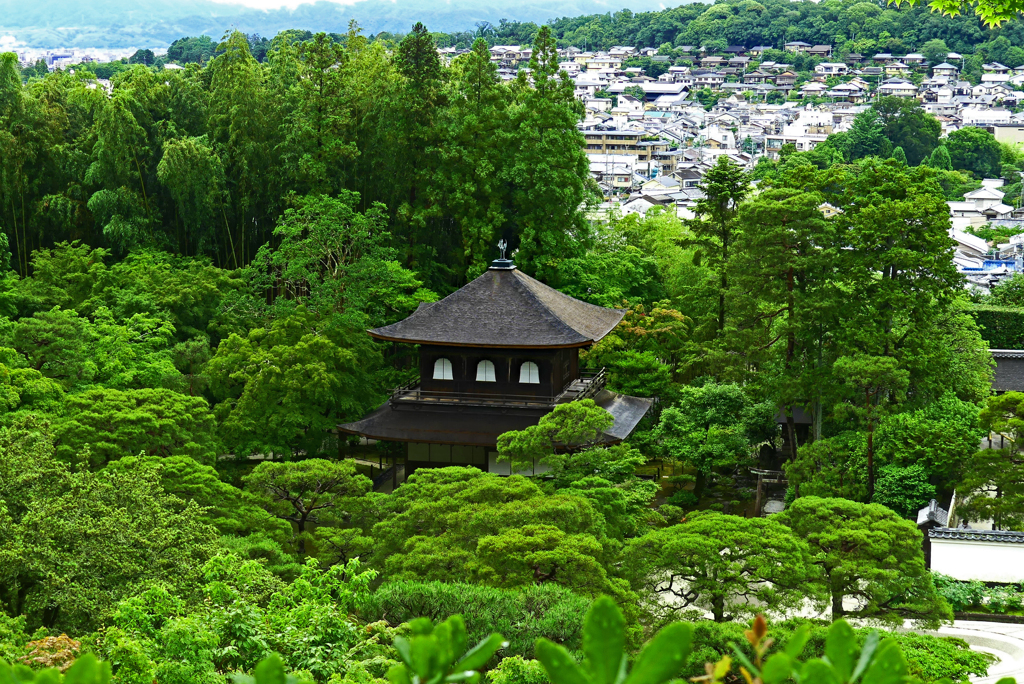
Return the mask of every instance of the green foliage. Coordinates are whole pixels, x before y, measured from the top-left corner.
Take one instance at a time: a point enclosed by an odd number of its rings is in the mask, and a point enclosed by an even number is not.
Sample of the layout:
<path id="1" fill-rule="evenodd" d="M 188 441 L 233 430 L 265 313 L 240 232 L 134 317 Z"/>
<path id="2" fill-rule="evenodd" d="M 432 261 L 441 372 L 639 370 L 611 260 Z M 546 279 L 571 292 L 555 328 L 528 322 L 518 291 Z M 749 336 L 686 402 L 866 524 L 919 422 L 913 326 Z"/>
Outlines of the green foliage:
<path id="1" fill-rule="evenodd" d="M 501 477 L 471 468 L 452 467 L 420 470 L 384 502 L 385 510 L 370 532 L 375 541 L 372 560 L 391 579 L 447 581 L 456 576 L 472 583 L 507 588 L 534 584 L 557 583 L 585 595 L 624 591 L 621 581 L 609 577 L 603 561 L 614 545 L 605 535 L 605 518 L 588 499 L 567 489 L 545 496 L 537 485 L 521 476 Z"/>
<path id="2" fill-rule="evenodd" d="M 677 404 L 663 410 L 660 422 L 653 435 L 664 458 L 693 466 L 705 478 L 713 478 L 716 473 L 725 474 L 751 461 L 760 445 L 775 440 L 774 406 L 756 402 L 746 395 L 741 387 L 735 384 L 708 383 L 702 387 L 687 386 L 681 387 Z M 698 496 L 704 483 L 698 482 Z"/>
<path id="3" fill-rule="evenodd" d="M 822 598 L 815 582 L 817 576 L 808 547 L 786 527 L 773 519 L 756 518 L 750 519 L 710 512 L 688 514 L 683 524 L 652 531 L 628 543 L 625 558 L 634 586 L 646 595 L 650 611 L 658 613 L 678 612 L 692 606 L 710 612 L 717 623 L 755 612 L 750 600 L 755 598 L 757 610 L 785 611 L 803 605 L 803 601 Z"/>
<path id="4" fill-rule="evenodd" d="M 590 399 L 559 404 L 549 413 L 541 417 L 536 425 L 522 430 L 505 433 L 499 436 L 497 444 L 500 459 L 509 461 L 515 471 L 531 467 L 536 463 L 546 463 L 554 456 L 556 449 L 578 450 L 591 448 L 603 440 L 605 431 L 614 425 L 614 417 Z"/>
<path id="5" fill-rule="evenodd" d="M 900 623 L 906 618 L 934 625 L 950 618 L 950 609 L 937 593 L 924 564 L 920 533 L 913 522 L 902 519 L 890 509 L 876 504 L 863 504 L 843 499 L 804 496 L 797 499 L 779 517 L 779 521 L 808 543 L 814 562 L 820 569 L 823 588 L 831 596 L 832 620 L 849 615 Z M 862 604 L 855 611 L 848 611 L 842 602 L 845 597 L 857 597 Z"/>
<path id="6" fill-rule="evenodd" d="M 303 461 L 283 462 L 264 461 L 243 478 L 246 487 L 266 510 L 279 518 L 294 524 L 299 553 L 304 553 L 307 536 L 313 526 L 340 521 L 346 516 L 345 504 L 371 490 L 372 483 L 365 476 L 357 474 L 354 462 L 350 460 L 337 462 L 320 459 L 308 459 Z"/>
<path id="7" fill-rule="evenodd" d="M 648 642 L 632 664 L 632 668 L 627 669 L 625 622 L 621 611 L 609 597 L 601 597 L 592 604 L 585 617 L 582 652 L 585 658 L 582 664 L 578 663 L 564 647 L 545 639 L 538 640 L 536 647 L 537 657 L 553 684 L 580 684 L 587 682 L 594 684 L 660 684 L 674 678 L 685 662 L 690 652 L 692 640 L 692 626 L 675 623 L 664 628 Z"/>
<path id="8" fill-rule="evenodd" d="M 979 417 L 982 430 L 989 434 L 999 435 L 999 443 L 993 441 L 991 448 L 978 449 L 969 461 L 961 486 L 962 498 L 958 511 L 967 520 L 992 519 L 996 529 L 1020 529 L 1024 524 L 1024 460 L 1021 455 L 1020 442 L 1024 432 L 1024 392 L 1007 392 L 989 398 Z M 989 489 L 994 489 L 995 496 L 989 496 Z"/>
<path id="9" fill-rule="evenodd" d="M 502 657 L 518 656 L 533 657 L 534 642 L 541 636 L 564 645 L 571 651 L 578 650 L 581 642 L 582 618 L 589 604 L 589 600 L 555 584 L 528 585 L 513 591 L 453 582 L 426 582 L 401 580 L 385 582 L 372 593 L 361 598 L 358 608 L 359 617 L 369 622 L 386 619 L 395 626 L 421 616 L 438 622 L 442 616 L 459 614 L 464 619 L 470 643 L 483 639 L 493 630 L 504 635 L 509 644 L 502 650 Z"/>
<path id="10" fill-rule="evenodd" d="M 973 127 L 966 127 L 949 134 L 946 138 L 944 145 L 948 151 L 952 168 L 969 171 L 977 177 L 982 178 L 998 177 L 1000 173 L 1000 164 L 1001 150 L 993 135 L 984 129 Z"/>
<path id="11" fill-rule="evenodd" d="M 235 455 L 264 454 L 292 454 L 302 451 L 311 456 L 327 451 L 326 432 L 345 419 L 356 419 L 376 402 L 378 389 L 370 372 L 378 362 L 378 351 L 363 332 L 328 325 L 311 311 L 299 306 L 294 312 L 272 320 L 268 328 L 253 328 L 244 337 L 233 333 L 221 342 L 206 368 L 211 384 L 212 394 L 220 401 L 214 410 L 222 422 L 223 438 Z"/>
<path id="12" fill-rule="evenodd" d="M 32 624 L 71 630 L 93 628 L 108 618 L 119 600 L 153 583 L 163 582 L 181 592 L 197 580 L 201 565 L 212 553 L 215 530 L 202 521 L 200 508 L 164 491 L 155 463 L 139 461 L 96 473 L 86 470 L 72 471 L 55 457 L 46 428 L 30 417 L 0 432 L 0 517 L 3 521 L 0 554 L 8 554 L 0 572 L 0 603 L 11 615 L 27 614 Z"/>
<path id="13" fill-rule="evenodd" d="M 443 681 L 466 681 L 474 684 L 482 680 L 479 670 L 488 662 L 497 650 L 505 645 L 500 634 L 494 633 L 467 651 L 467 638 L 465 625 L 461 617 L 456 615 L 435 627 L 427 618 L 418 618 L 409 624 L 410 638 L 396 637 L 394 646 L 402 662 L 392 667 L 388 673 L 388 679 L 394 684 L 426 684 Z"/>
<path id="14" fill-rule="evenodd" d="M 904 467 L 890 465 L 881 467 L 872 502 L 887 506 L 905 518 L 916 519 L 917 512 L 936 496 L 935 486 L 928 482 L 928 473 L 920 464 Z"/>
<path id="15" fill-rule="evenodd" d="M 70 463 L 87 452 L 91 466 L 101 466 L 119 458 L 143 452 L 152 456 L 188 456 L 200 463 L 213 464 L 218 454 L 214 417 L 205 398 L 188 396 L 164 389 L 145 389 L 121 391 L 113 389 L 94 389 L 69 396 L 65 402 L 66 418 L 55 426 L 56 456 Z"/>
<path id="16" fill-rule="evenodd" d="M 1015 349 L 1024 344 L 1024 311 L 1016 307 L 993 305 L 977 305 L 970 310 L 976 320 L 981 331 L 990 348 L 999 349 Z M 998 287 L 994 290 L 1002 301 L 1014 295 Z M 1015 288 L 1016 284 L 1012 280 L 1002 286 L 1008 289 Z"/>

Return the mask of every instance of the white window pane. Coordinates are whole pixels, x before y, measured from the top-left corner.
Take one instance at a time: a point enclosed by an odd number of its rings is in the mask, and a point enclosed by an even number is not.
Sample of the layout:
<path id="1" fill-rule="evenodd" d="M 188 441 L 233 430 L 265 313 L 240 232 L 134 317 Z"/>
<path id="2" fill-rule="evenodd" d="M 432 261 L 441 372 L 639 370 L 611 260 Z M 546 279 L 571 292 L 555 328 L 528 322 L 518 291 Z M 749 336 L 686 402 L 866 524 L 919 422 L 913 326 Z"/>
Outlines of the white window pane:
<path id="1" fill-rule="evenodd" d="M 433 379 L 449 380 L 453 380 L 452 365 L 449 359 L 445 358 L 440 358 L 435 361 L 433 375 Z"/>
<path id="2" fill-rule="evenodd" d="M 535 384 L 539 384 L 539 369 L 537 364 L 533 362 L 524 362 L 520 368 L 520 383 Z"/>
<path id="3" fill-rule="evenodd" d="M 478 362 L 477 369 L 476 380 L 479 382 L 496 382 L 494 363 L 488 360 Z"/>

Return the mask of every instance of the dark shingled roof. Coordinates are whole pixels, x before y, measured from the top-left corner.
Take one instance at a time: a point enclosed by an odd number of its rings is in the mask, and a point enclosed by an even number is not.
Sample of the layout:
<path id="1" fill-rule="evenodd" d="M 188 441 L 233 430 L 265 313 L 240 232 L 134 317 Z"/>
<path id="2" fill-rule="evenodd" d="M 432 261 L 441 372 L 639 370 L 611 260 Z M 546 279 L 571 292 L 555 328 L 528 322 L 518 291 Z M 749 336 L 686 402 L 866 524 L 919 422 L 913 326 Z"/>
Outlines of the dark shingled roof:
<path id="1" fill-rule="evenodd" d="M 459 290 L 435 303 L 421 305 L 414 313 L 400 322 L 369 331 L 372 336 L 384 340 L 414 343 L 488 347 L 571 347 L 584 346 L 600 340 L 618 324 L 625 314 L 625 310 L 605 308 L 586 303 L 561 293 L 511 267 L 493 267 Z"/>
<path id="2" fill-rule="evenodd" d="M 394 441 L 441 443 L 494 447 L 500 434 L 513 430 L 521 430 L 535 424 L 551 409 L 464 409 L 457 406 L 433 407 L 416 410 L 396 408 L 387 402 L 361 420 L 337 426 L 341 431 L 379 440 Z M 628 437 L 653 404 L 653 399 L 633 397 L 603 390 L 595 398 L 595 402 L 614 416 L 614 424 L 605 431 L 605 443 L 618 443 Z"/>
<path id="3" fill-rule="evenodd" d="M 981 530 L 966 528 L 935 528 L 928 531 L 930 538 L 952 539 L 968 541 L 991 542 L 1024 543 L 1024 532 L 997 530 Z"/>

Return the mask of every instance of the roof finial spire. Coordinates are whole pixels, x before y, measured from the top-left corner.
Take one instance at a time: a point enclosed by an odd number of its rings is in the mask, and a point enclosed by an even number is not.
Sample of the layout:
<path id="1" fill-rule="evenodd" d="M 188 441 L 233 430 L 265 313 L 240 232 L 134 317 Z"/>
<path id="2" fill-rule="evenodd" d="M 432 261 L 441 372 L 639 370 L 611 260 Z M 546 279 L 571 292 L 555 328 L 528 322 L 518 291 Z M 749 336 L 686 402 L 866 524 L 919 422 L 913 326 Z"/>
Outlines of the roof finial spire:
<path id="1" fill-rule="evenodd" d="M 506 251 L 508 247 L 507 241 L 502 237 L 497 244 L 500 251 L 501 257 L 493 261 L 492 262 L 489 270 L 513 270 L 515 266 L 512 260 L 506 257 Z"/>

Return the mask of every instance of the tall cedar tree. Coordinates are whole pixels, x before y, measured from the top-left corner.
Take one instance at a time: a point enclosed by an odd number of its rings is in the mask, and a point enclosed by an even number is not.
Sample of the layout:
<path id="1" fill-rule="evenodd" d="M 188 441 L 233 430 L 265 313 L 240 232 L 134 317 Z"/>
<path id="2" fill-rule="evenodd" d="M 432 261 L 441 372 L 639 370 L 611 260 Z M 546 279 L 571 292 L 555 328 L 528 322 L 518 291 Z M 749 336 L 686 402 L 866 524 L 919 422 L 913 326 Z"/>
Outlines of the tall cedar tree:
<path id="1" fill-rule="evenodd" d="M 529 73 L 520 70 L 514 85 L 518 97 L 510 118 L 514 149 L 518 150 L 512 163 L 506 167 L 505 179 L 511 189 L 511 207 L 507 214 L 509 228 L 502 237 L 519 250 L 517 263 L 542 278 L 553 275 L 559 259 L 574 255 L 589 242 L 589 226 L 579 207 L 593 195 L 584 138 L 576 126 L 583 114 L 582 103 L 575 97 L 573 82 L 559 69 L 556 43 L 549 26 L 544 26 L 538 31 L 533 47 Z"/>

